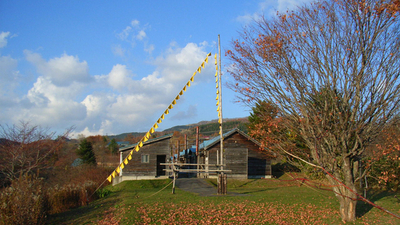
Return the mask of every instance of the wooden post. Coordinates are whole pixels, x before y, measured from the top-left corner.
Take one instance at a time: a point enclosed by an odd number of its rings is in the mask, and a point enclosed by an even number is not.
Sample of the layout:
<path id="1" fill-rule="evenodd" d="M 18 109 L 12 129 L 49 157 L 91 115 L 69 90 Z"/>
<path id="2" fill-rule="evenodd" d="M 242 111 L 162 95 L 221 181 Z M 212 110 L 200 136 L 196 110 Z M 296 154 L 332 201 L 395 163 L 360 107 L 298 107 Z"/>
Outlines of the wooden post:
<path id="1" fill-rule="evenodd" d="M 200 167 L 199 169 L 200 160 L 199 147 L 199 126 L 197 126 L 196 129 L 196 151 L 197 163 L 196 161 L 197 165 L 197 175 L 198 179 L 200 176 L 199 171 Z"/>
<path id="2" fill-rule="evenodd" d="M 227 193 L 227 174 L 223 173 L 223 194 L 226 195 Z"/>
<path id="3" fill-rule="evenodd" d="M 173 183 L 172 194 L 175 194 L 176 178 L 176 176 L 175 167 L 173 164 Z"/>
<path id="4" fill-rule="evenodd" d="M 224 159 L 223 158 L 223 135 L 222 124 L 223 120 L 222 113 L 222 93 L 221 70 L 221 54 L 220 39 L 220 35 L 218 35 L 219 56 L 219 70 L 218 74 L 219 78 L 218 83 L 219 81 L 219 100 L 220 108 L 219 110 L 221 122 L 220 120 L 220 158 L 221 170 L 223 170 Z"/>
<path id="5" fill-rule="evenodd" d="M 218 73 L 219 79 L 218 78 L 219 88 L 219 102 L 220 106 L 219 110 L 220 116 L 219 115 L 220 123 L 220 149 L 218 153 L 217 151 L 217 162 L 220 166 L 219 167 L 220 171 L 218 177 L 217 183 L 218 187 L 218 194 L 226 194 L 227 192 L 226 183 L 227 185 L 226 177 L 226 173 L 225 175 L 223 171 L 224 167 L 224 154 L 223 135 L 223 131 L 222 126 L 223 122 L 222 111 L 222 93 L 221 70 L 222 72 L 221 65 L 221 52 L 220 39 L 220 35 L 218 35 L 218 48 L 219 54 L 218 52 L 219 58 L 219 65 L 218 69 L 219 69 Z M 219 161 L 218 163 L 218 159 L 219 157 Z"/>
<path id="6" fill-rule="evenodd" d="M 124 163 L 123 162 L 123 153 L 121 150 L 120 155 L 120 164 Z M 122 170 L 124 169 L 120 168 L 120 172 L 119 176 L 122 177 L 123 170 L 122 172 Z"/>
<path id="7" fill-rule="evenodd" d="M 185 134 L 184 137 L 184 150 L 187 150 L 188 146 L 187 148 L 187 134 Z"/>
<path id="8" fill-rule="evenodd" d="M 179 141 L 178 139 L 176 144 L 177 146 L 175 154 L 176 154 L 176 160 L 177 158 L 176 163 L 178 163 L 180 162 L 180 156 L 179 143 L 180 145 Z"/>
<path id="9" fill-rule="evenodd" d="M 218 174 L 218 180 L 217 193 L 222 195 L 226 195 L 227 193 L 227 175 L 224 173 L 222 172 Z"/>
<path id="10" fill-rule="evenodd" d="M 221 179 L 222 174 L 220 173 L 218 173 L 217 180 L 217 194 L 219 194 L 220 195 L 222 191 L 221 181 L 222 177 Z"/>

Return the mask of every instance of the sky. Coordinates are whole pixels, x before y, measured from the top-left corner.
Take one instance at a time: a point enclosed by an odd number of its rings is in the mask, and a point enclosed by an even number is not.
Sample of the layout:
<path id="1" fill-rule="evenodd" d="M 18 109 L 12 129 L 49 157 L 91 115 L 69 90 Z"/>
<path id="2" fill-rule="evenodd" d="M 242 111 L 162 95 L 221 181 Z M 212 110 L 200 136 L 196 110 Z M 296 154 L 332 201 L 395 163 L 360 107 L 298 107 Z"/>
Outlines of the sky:
<path id="1" fill-rule="evenodd" d="M 72 136 L 108 135 L 132 132 L 144 132 L 149 130 L 184 86 L 206 57 L 208 53 L 212 53 L 210 60 L 196 77 L 191 85 L 159 126 L 157 132 L 178 125 L 183 125 L 217 119 L 214 56 L 218 51 L 218 35 L 220 35 L 222 56 L 222 108 L 223 118 L 239 118 L 249 116 L 250 109 L 236 101 L 235 93 L 226 87 L 226 82 L 232 81 L 225 69 L 229 66 L 229 61 L 224 57 L 224 52 L 231 48 L 231 42 L 239 37 L 242 28 L 261 16 L 273 17 L 278 9 L 281 13 L 287 9 L 295 9 L 297 5 L 305 3 L 310 0 L 184 1 L 81 1 L 70 0 L 50 1 L 16 1 L 0 1 L 0 124 L 5 125 L 19 124 L 22 120 L 60 133 L 73 126 Z"/>

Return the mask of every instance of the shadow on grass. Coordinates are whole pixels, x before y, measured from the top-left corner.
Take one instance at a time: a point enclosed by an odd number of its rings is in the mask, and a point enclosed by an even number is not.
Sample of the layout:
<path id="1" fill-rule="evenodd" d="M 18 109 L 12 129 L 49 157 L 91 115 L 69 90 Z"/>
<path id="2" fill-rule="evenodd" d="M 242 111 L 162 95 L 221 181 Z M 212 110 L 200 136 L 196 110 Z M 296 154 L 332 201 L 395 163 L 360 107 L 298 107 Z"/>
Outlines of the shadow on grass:
<path id="1" fill-rule="evenodd" d="M 381 192 L 372 193 L 368 193 L 367 198 L 369 200 L 374 203 L 379 200 L 386 197 L 392 197 L 395 202 L 397 199 L 397 202 L 400 203 L 400 200 L 397 198 L 396 193 L 389 192 L 385 191 L 381 191 Z M 368 212 L 375 207 L 370 204 L 362 201 L 358 201 L 357 203 L 356 210 L 356 215 L 357 217 L 361 217 L 368 213 Z"/>
<path id="2" fill-rule="evenodd" d="M 245 194 L 245 195 L 249 194 L 262 192 L 267 191 L 277 190 L 277 188 L 268 188 L 264 189 L 261 189 L 252 191 L 242 192 L 239 194 Z"/>
<path id="3" fill-rule="evenodd" d="M 257 181 L 256 179 L 252 179 L 254 180 L 249 180 L 249 181 L 238 186 L 239 187 L 243 187 L 247 185 Z"/>
<path id="4" fill-rule="evenodd" d="M 217 184 L 217 180 L 210 179 L 206 179 L 206 182 L 215 187 L 216 189 L 218 185 Z"/>
<path id="5" fill-rule="evenodd" d="M 91 224 L 104 217 L 104 213 L 112 207 L 118 204 L 119 200 L 115 198 L 111 200 L 110 199 L 98 200 L 93 202 L 88 205 L 73 209 L 61 213 L 50 215 L 48 216 L 46 224 L 52 224 L 56 225 L 61 224 L 78 224 L 89 223 Z"/>

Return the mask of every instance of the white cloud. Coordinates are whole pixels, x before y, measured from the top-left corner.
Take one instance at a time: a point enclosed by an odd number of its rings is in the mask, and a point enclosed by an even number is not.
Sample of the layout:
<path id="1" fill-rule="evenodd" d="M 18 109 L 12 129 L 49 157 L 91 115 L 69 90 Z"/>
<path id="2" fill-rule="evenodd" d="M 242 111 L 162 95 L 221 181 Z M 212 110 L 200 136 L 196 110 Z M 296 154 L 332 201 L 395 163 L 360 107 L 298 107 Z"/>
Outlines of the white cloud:
<path id="1" fill-rule="evenodd" d="M 18 97 L 0 94 L 0 101 L 3 108 L 2 114 L 0 120 L 9 123 L 15 123 L 21 120 L 30 121 L 35 124 L 39 124 L 44 127 L 48 126 L 57 129 L 64 129 L 85 120 L 86 114 L 86 106 L 76 101 L 77 97 L 81 94 L 87 84 L 87 81 L 92 79 L 88 73 L 88 67 L 86 62 L 80 62 L 78 57 L 69 56 L 65 54 L 60 57 L 53 58 L 48 61 L 44 60 L 39 54 L 28 51 L 24 51 L 27 60 L 32 63 L 40 74 L 25 95 Z M 13 85 L 25 86 L 29 83 L 27 81 L 21 82 L 22 77 L 17 70 L 18 62 L 7 55 L 0 58 L 0 73 L 2 90 L 12 89 Z M 23 88 L 18 87 L 20 93 Z"/>
<path id="2" fill-rule="evenodd" d="M 127 40 L 128 37 L 132 29 L 130 26 L 127 26 L 122 32 L 117 34 L 117 37 L 122 40 Z"/>
<path id="3" fill-rule="evenodd" d="M 0 35 L 0 48 L 2 48 L 6 46 L 7 44 L 7 38 L 10 34 L 10 32 L 1 32 Z"/>
<path id="4" fill-rule="evenodd" d="M 144 42 L 145 45 L 147 45 L 147 40 L 146 42 L 147 35 L 145 31 L 148 27 L 147 25 L 143 26 L 144 27 L 140 26 L 140 22 L 137 20 L 132 20 L 129 27 L 128 25 L 126 28 L 116 35 L 118 39 L 123 40 L 121 41 L 128 42 L 133 48 L 136 44 L 136 41 L 139 41 Z"/>
<path id="5" fill-rule="evenodd" d="M 299 6 L 301 6 L 314 0 L 267 0 L 260 2 L 258 6 L 258 11 L 257 11 L 253 13 L 248 13 L 239 16 L 235 19 L 239 22 L 243 24 L 248 24 L 254 21 L 258 21 L 263 15 L 270 16 L 275 16 L 277 11 L 281 13 L 285 13 L 288 10 L 294 10 Z"/>
<path id="6" fill-rule="evenodd" d="M 87 66 L 86 63 L 83 63 L 83 68 L 78 68 L 82 65 L 77 58 L 64 55 L 63 57 L 51 59 L 48 63 L 38 54 L 29 52 L 25 52 L 27 59 L 36 66 L 38 71 L 44 75 L 38 77 L 36 81 L 27 93 L 22 99 L 18 100 L 20 109 L 16 110 L 11 108 L 9 109 L 19 112 L 12 115 L 12 121 L 17 121 L 22 120 L 31 121 L 42 126 L 50 126 L 56 128 L 66 128 L 85 119 L 86 114 L 86 106 L 74 100 L 81 94 L 87 84 L 80 82 L 81 78 L 74 77 L 75 74 L 81 74 L 88 76 L 85 71 Z M 52 71 L 59 74 L 48 75 Z M 61 74 L 66 76 L 66 78 L 62 77 L 56 77 Z M 64 80 L 71 77 L 72 81 Z M 61 86 L 58 82 L 63 82 Z"/>
<path id="7" fill-rule="evenodd" d="M 162 113 L 200 65 L 207 53 L 203 49 L 208 43 L 195 44 L 191 42 L 181 49 L 172 43 L 171 48 L 166 51 L 162 57 L 159 57 L 153 62 L 156 67 L 155 71 L 145 77 L 139 78 L 130 71 L 126 65 L 116 64 L 107 75 L 96 76 L 96 82 L 106 84 L 113 88 L 114 93 L 94 93 L 87 96 L 81 103 L 86 107 L 87 117 L 83 126 L 79 126 L 80 130 L 76 133 L 88 134 L 109 133 L 107 134 L 134 131 L 142 131 L 148 129 L 153 125 L 155 117 L 160 116 Z M 181 115 L 185 118 L 196 116 L 197 110 L 195 106 L 190 106 L 187 112 L 178 112 L 178 116 Z M 195 83 L 205 79 L 199 74 L 195 79 Z M 202 73 L 206 73 L 208 69 L 213 70 L 213 66 L 207 66 Z M 183 97 L 180 101 L 184 101 Z"/>
<path id="8" fill-rule="evenodd" d="M 28 92 L 26 97 L 31 104 L 28 108 L 25 108 L 19 116 L 18 120 L 25 120 L 32 121 L 43 126 L 54 125 L 54 124 L 61 125 L 65 125 L 64 128 L 70 126 L 78 121 L 83 120 L 86 116 L 86 109 L 84 105 L 73 100 L 77 93 L 76 87 L 58 87 L 51 83 L 49 79 L 43 77 L 39 77 L 33 87 Z"/>
<path id="9" fill-rule="evenodd" d="M 0 77 L 2 81 L 3 85 L 5 81 L 11 81 L 15 79 L 17 74 L 20 73 L 15 69 L 17 69 L 18 61 L 9 56 L 0 56 Z"/>
<path id="10" fill-rule="evenodd" d="M 58 86 L 52 83 L 50 79 L 45 77 L 39 76 L 33 86 L 28 92 L 27 98 L 31 98 L 29 97 L 35 98 L 36 95 L 42 95 L 44 96 L 51 101 L 54 101 L 74 99 L 80 94 L 85 87 L 85 84 L 75 83 L 73 85 L 67 86 Z"/>
<path id="11" fill-rule="evenodd" d="M 131 24 L 133 27 L 138 27 L 140 22 L 137 20 L 133 20 L 132 19 Z"/>
<path id="12" fill-rule="evenodd" d="M 203 61 L 207 54 L 204 50 L 208 43 L 204 42 L 199 44 L 190 43 L 183 47 L 179 47 L 174 42 L 162 55 L 151 62 L 155 69 L 145 77 L 140 77 L 132 72 L 126 65 L 116 64 L 111 68 L 109 72 L 102 75 L 90 76 L 88 70 L 89 66 L 86 61 L 82 61 L 76 56 L 71 56 L 66 54 L 46 60 L 40 54 L 26 50 L 24 51 L 26 60 L 36 67 L 37 73 L 37 78 L 23 97 L 10 100 L 0 95 L 0 101 L 2 105 L 7 107 L 0 116 L 1 120 L 16 122 L 23 120 L 31 121 L 42 126 L 48 126 L 54 129 L 64 129 L 74 125 L 76 128 L 75 134 L 81 133 L 85 135 L 108 134 L 136 131 L 142 131 L 150 128 L 187 82 Z M 13 81 L 19 62 L 8 56 L 2 56 L 0 60 L 0 69 L 2 81 L 6 80 Z M 208 65 L 195 79 L 194 85 L 205 80 L 204 73 L 214 74 L 213 66 Z M 196 107 L 190 106 L 187 112 L 178 112 L 182 119 L 196 116 L 197 111 Z M 184 96 L 180 101 L 185 101 Z M 214 76 L 209 76 L 211 80 Z"/>
<path id="13" fill-rule="evenodd" d="M 247 14 L 239 16 L 236 19 L 237 21 L 243 24 L 248 24 L 252 22 L 253 21 L 257 21 L 260 17 L 261 16 L 257 13 L 253 13 L 255 14 Z"/>
<path id="14" fill-rule="evenodd" d="M 0 56 L 0 81 L 1 79 L 0 86 L 0 106 L 4 107 L 6 105 L 12 105 L 18 102 L 17 96 L 15 95 L 15 91 L 18 90 L 19 82 L 21 82 L 22 78 L 19 71 L 17 69 L 18 65 L 18 61 L 10 56 Z"/>
<path id="15" fill-rule="evenodd" d="M 127 69 L 125 65 L 118 64 L 114 66 L 111 71 L 108 75 L 108 82 L 110 86 L 117 90 L 121 91 L 125 89 L 127 87 L 131 86 L 132 81 L 131 76 L 132 78 L 132 72 L 128 70 Z"/>
<path id="16" fill-rule="evenodd" d="M 175 43 L 171 43 L 171 47 L 169 48 L 165 57 L 161 56 L 156 59 L 155 63 L 166 79 L 172 82 L 182 82 L 190 77 L 196 70 L 204 59 L 207 53 L 203 49 L 207 44 L 207 42 L 204 42 L 199 45 L 194 43 L 188 43 L 184 48 L 180 48 L 174 47 Z M 207 67 L 206 70 L 211 71 L 213 67 Z M 200 79 L 204 76 L 199 75 L 195 79 Z"/>
<path id="17" fill-rule="evenodd" d="M 288 10 L 294 10 L 298 7 L 303 5 L 312 1 L 313 0 L 278 0 L 277 7 L 277 11 L 281 12 L 282 13 L 286 12 Z"/>
<path id="18" fill-rule="evenodd" d="M 197 115 L 197 105 L 190 105 L 187 110 L 188 111 L 181 111 L 177 112 L 174 116 L 171 117 L 171 120 L 181 120 L 195 118 Z"/>
<path id="19" fill-rule="evenodd" d="M 146 34 L 144 30 L 140 30 L 136 36 L 137 39 L 139 40 L 143 40 L 146 36 Z"/>
<path id="20" fill-rule="evenodd" d="M 122 57 L 126 57 L 125 56 L 126 49 L 122 48 L 121 45 L 116 45 L 112 47 L 112 51 L 114 55 L 124 58 Z"/>
<path id="21" fill-rule="evenodd" d="M 149 44 L 145 44 L 144 51 L 150 54 L 154 51 L 155 47 L 153 44 L 147 45 Z"/>
<path id="22" fill-rule="evenodd" d="M 109 105 L 116 101 L 114 95 L 100 94 L 94 95 L 96 94 L 90 94 L 81 102 L 86 108 L 88 117 L 102 115 L 102 113 L 106 111 Z"/>
<path id="23" fill-rule="evenodd" d="M 106 132 L 113 129 L 111 128 L 115 125 L 109 120 L 104 120 L 106 121 L 101 122 L 99 126 L 101 128 L 97 129 L 96 126 L 97 128 L 97 124 L 93 124 L 92 128 L 86 127 L 81 131 L 79 132 L 75 132 L 77 131 L 72 132 L 72 136 L 75 138 L 77 138 L 80 134 L 86 137 L 90 136 L 99 135 L 112 135 L 116 133 L 114 133 Z"/>
<path id="24" fill-rule="evenodd" d="M 25 58 L 30 62 L 36 67 L 38 72 L 44 76 L 50 79 L 52 83 L 58 86 L 69 86 L 74 82 L 87 83 L 93 80 L 90 76 L 88 65 L 86 61 L 80 62 L 78 57 L 70 56 L 64 53 L 61 57 L 58 57 L 51 59 L 47 62 L 42 58 L 40 54 L 32 52 L 28 50 L 24 50 Z"/>

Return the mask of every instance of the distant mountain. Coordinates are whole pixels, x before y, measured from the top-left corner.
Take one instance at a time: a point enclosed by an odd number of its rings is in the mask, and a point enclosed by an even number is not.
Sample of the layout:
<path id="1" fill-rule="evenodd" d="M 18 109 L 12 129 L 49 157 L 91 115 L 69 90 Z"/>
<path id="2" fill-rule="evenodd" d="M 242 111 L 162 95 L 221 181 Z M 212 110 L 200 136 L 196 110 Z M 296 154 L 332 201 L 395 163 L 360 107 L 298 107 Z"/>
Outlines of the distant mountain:
<path id="1" fill-rule="evenodd" d="M 8 145 L 21 144 L 18 142 L 9 140 L 4 138 L 0 138 L 0 145 Z"/>
<path id="2" fill-rule="evenodd" d="M 130 133 L 124 133 L 116 135 L 107 135 L 107 136 L 110 140 L 113 139 L 120 140 L 124 140 L 126 136 L 130 135 L 130 134 L 136 137 L 137 136 L 141 136 L 141 137 L 145 135 L 147 133 L 145 132 L 132 132 Z"/>
<path id="3" fill-rule="evenodd" d="M 200 133 L 207 134 L 218 133 L 219 131 L 219 125 L 218 120 L 213 120 L 211 121 L 202 121 L 196 124 L 184 125 L 175 126 L 168 129 L 165 129 L 164 132 L 169 132 L 178 131 L 180 132 L 189 130 L 193 132 L 189 133 L 195 132 L 196 127 L 199 126 Z M 246 118 L 242 118 L 226 119 L 223 122 L 223 131 L 232 130 L 230 129 L 238 128 L 247 133 L 247 125 L 248 121 L 247 116 Z"/>
<path id="4" fill-rule="evenodd" d="M 156 132 L 157 136 L 161 134 L 170 133 L 177 131 L 192 134 L 196 133 L 196 127 L 199 126 L 200 133 L 207 135 L 212 135 L 219 132 L 219 124 L 217 120 L 210 121 L 201 121 L 197 123 L 193 124 L 185 125 L 180 125 L 169 128 L 164 130 L 160 132 Z M 223 119 L 223 132 L 226 132 L 232 129 L 237 128 L 247 133 L 247 125 L 248 121 L 247 117 L 243 118 Z M 146 132 L 133 132 L 129 133 L 124 133 L 116 135 L 108 135 L 107 137 L 111 139 L 115 138 L 117 140 L 125 140 L 126 136 L 131 135 L 135 137 L 140 136 L 140 137 L 144 136 Z"/>

